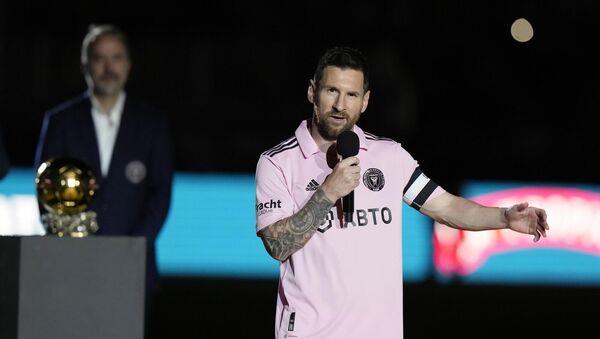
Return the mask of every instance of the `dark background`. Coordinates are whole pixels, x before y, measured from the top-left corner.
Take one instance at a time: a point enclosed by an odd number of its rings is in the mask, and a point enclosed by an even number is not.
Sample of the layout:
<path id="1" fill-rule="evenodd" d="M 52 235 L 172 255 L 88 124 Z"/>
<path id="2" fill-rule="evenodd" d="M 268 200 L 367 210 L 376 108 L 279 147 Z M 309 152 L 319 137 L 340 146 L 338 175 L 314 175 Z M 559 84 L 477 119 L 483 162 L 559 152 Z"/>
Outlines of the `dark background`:
<path id="1" fill-rule="evenodd" d="M 127 91 L 170 114 L 176 150 L 177 171 L 254 173 L 257 155 L 291 135 L 301 119 L 309 117 L 311 108 L 306 99 L 306 87 L 322 51 L 334 45 L 350 45 L 361 49 L 368 58 L 372 69 L 372 93 L 369 107 L 359 124 L 367 131 L 400 141 L 433 179 L 455 194 L 463 181 L 473 179 L 550 182 L 596 182 L 600 167 L 596 154 L 597 113 L 600 103 L 598 48 L 600 5 L 594 1 L 386 1 L 372 2 L 351 0 L 337 3 L 318 1 L 261 3 L 205 1 L 185 5 L 174 1 L 137 4 L 101 2 L 62 3 L 0 2 L 0 124 L 13 166 L 31 166 L 43 112 L 86 89 L 79 67 L 80 44 L 90 23 L 113 23 L 123 28 L 130 40 L 133 68 Z M 593 325 L 600 303 L 599 288 L 519 286 L 464 286 L 458 281 L 445 286 L 430 282 L 406 285 L 405 316 L 406 337 L 486 337 L 554 334 L 559 328 L 582 334 Z M 166 277 L 157 304 L 156 335 L 166 338 L 187 337 L 240 338 L 272 337 L 277 281 L 186 278 Z M 531 21 L 535 36 L 529 43 L 519 43 L 510 36 L 510 24 L 521 16 Z"/>

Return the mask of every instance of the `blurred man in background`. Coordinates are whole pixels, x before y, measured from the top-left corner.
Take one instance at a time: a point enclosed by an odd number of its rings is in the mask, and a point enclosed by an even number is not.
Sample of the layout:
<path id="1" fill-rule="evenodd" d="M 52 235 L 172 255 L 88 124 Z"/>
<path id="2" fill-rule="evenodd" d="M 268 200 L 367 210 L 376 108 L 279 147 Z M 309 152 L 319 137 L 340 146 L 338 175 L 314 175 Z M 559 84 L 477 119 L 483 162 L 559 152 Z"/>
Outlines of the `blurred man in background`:
<path id="1" fill-rule="evenodd" d="M 170 135 L 166 116 L 124 93 L 131 67 L 130 54 L 125 36 L 117 27 L 109 25 L 91 26 L 83 41 L 81 51 L 81 67 L 89 89 L 85 93 L 58 106 L 45 114 L 35 158 L 36 166 L 50 158 L 66 156 L 81 159 L 93 169 L 98 179 L 99 189 L 90 208 L 97 212 L 97 220 L 100 228 L 97 234 L 110 235 L 144 236 L 147 240 L 146 294 L 149 302 L 157 287 L 158 277 L 155 256 L 155 241 L 166 218 L 170 205 L 173 170 Z"/>

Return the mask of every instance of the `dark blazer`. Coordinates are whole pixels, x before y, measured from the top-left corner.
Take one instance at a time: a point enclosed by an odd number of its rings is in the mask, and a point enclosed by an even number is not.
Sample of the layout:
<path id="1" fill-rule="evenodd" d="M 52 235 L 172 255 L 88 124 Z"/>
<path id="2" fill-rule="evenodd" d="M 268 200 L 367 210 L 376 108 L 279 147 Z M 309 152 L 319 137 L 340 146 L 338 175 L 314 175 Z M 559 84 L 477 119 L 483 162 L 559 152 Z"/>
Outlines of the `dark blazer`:
<path id="1" fill-rule="evenodd" d="M 97 177 L 99 188 L 90 207 L 98 214 L 99 235 L 116 235 L 145 236 L 147 240 L 147 285 L 148 293 L 154 291 L 158 277 L 155 256 L 155 240 L 166 218 L 170 204 L 173 169 L 170 134 L 166 117 L 150 107 L 127 95 L 107 177 L 101 175 L 99 152 L 95 130 L 91 112 L 91 101 L 87 93 L 46 112 L 36 153 L 35 168 L 42 162 L 50 158 L 66 156 L 80 159 L 90 166 Z"/>

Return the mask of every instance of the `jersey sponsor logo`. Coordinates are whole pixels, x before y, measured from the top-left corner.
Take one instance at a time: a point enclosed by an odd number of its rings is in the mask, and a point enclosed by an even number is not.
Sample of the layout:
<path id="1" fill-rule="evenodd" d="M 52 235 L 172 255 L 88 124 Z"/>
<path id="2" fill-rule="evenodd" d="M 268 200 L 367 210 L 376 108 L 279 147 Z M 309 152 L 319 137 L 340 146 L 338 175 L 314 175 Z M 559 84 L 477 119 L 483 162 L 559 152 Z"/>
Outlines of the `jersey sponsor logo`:
<path id="1" fill-rule="evenodd" d="M 391 208 L 386 207 L 381 208 L 356 209 L 354 215 L 353 222 L 345 222 L 343 226 L 344 228 L 351 227 L 377 226 L 390 224 L 393 220 Z M 335 224 L 339 225 L 340 221 L 336 216 L 336 206 L 333 209 L 329 211 L 317 230 L 322 233 L 324 233 L 330 229 Z"/>
<path id="2" fill-rule="evenodd" d="M 325 217 L 317 229 L 319 232 L 324 233 L 328 230 L 333 226 L 333 222 L 335 219 L 335 215 L 334 213 L 331 209 L 326 215 Z"/>
<path id="3" fill-rule="evenodd" d="M 363 177 L 363 181 L 364 185 L 372 191 L 380 191 L 384 187 L 385 183 L 385 179 L 382 171 L 376 168 L 369 168 L 364 172 Z"/>
<path id="4" fill-rule="evenodd" d="M 319 183 L 315 181 L 317 180 L 312 179 L 307 185 L 306 187 L 306 191 L 316 191 L 319 187 Z"/>
<path id="5" fill-rule="evenodd" d="M 260 216 L 264 214 L 272 212 L 274 208 L 281 208 L 281 200 L 274 201 L 273 199 L 270 199 L 270 201 L 262 202 L 256 204 L 256 210 L 257 216 Z"/>

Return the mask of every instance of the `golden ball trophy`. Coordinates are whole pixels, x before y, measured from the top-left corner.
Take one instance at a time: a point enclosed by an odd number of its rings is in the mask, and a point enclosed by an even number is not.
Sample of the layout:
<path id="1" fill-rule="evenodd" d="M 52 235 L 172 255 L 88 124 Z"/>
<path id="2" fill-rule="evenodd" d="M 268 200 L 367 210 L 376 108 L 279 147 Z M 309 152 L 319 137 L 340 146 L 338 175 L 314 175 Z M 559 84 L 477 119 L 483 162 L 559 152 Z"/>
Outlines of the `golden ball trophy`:
<path id="1" fill-rule="evenodd" d="M 39 166 L 35 180 L 38 200 L 47 212 L 40 217 L 48 233 L 59 236 L 84 237 L 94 233 L 98 230 L 95 211 L 86 211 L 98 188 L 96 178 L 91 168 L 82 161 L 74 158 L 53 158 L 46 161 Z"/>

